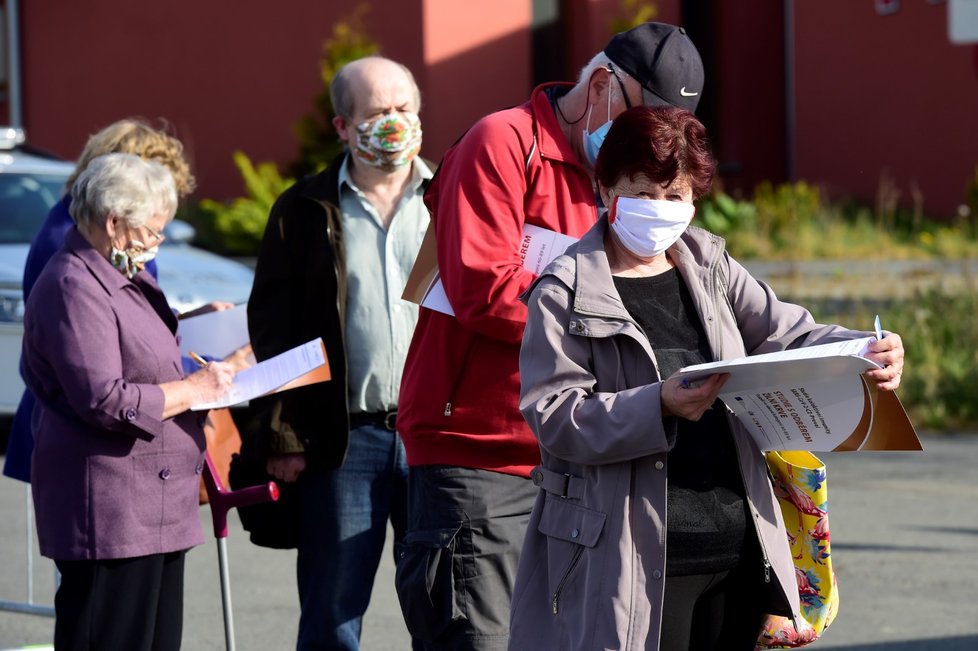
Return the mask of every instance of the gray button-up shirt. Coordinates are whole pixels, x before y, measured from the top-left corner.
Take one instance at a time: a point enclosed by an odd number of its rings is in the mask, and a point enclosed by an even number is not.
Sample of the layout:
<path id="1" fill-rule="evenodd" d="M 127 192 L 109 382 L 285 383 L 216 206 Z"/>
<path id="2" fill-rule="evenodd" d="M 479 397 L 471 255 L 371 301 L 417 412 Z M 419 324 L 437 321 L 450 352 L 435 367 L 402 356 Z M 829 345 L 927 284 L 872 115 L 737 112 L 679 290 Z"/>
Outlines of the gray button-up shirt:
<path id="1" fill-rule="evenodd" d="M 400 298 L 429 222 L 429 213 L 423 202 L 423 180 L 431 178 L 432 172 L 422 160 L 414 158 L 412 178 L 396 209 L 389 229 L 385 229 L 381 217 L 355 184 L 349 173 L 347 157 L 339 173 L 339 194 L 346 254 L 348 287 L 345 329 L 348 376 L 349 406 L 351 412 L 375 412 L 396 409 L 403 366 L 418 316 L 418 306 Z"/>

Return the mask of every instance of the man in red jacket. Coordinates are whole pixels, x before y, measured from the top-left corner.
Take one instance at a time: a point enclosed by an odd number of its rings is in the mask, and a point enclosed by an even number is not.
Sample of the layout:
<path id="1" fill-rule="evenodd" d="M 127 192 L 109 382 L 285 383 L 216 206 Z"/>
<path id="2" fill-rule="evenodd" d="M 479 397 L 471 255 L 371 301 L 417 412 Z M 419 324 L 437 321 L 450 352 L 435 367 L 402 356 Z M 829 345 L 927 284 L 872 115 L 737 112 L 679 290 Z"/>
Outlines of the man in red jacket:
<path id="1" fill-rule="evenodd" d="M 527 521 L 538 489 L 530 480 L 530 470 L 540 462 L 537 443 L 518 410 L 519 388 L 518 357 L 527 311 L 518 298 L 535 278 L 521 263 L 520 246 L 525 224 L 580 237 L 597 219 L 597 200 L 592 178 L 594 159 L 613 118 L 631 106 L 668 104 L 694 111 L 703 88 L 703 68 L 698 52 L 682 28 L 658 23 L 647 23 L 617 35 L 585 67 L 576 84 L 545 84 L 534 90 L 528 103 L 484 117 L 447 153 L 424 198 L 436 231 L 438 267 L 454 316 L 423 308 L 410 346 L 401 383 L 398 428 L 406 449 L 409 468 L 409 523 L 405 543 L 398 553 L 397 588 L 408 629 L 430 649 L 505 649 L 508 640 L 510 599 Z"/>

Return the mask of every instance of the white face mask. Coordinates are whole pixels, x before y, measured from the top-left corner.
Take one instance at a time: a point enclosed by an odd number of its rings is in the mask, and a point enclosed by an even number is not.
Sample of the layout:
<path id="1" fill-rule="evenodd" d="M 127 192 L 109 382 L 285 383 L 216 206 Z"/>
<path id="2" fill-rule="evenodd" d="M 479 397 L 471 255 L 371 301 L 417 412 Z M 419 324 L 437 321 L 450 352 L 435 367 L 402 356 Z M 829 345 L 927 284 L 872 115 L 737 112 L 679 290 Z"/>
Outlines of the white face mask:
<path id="1" fill-rule="evenodd" d="M 658 256 L 675 243 L 686 229 L 694 216 L 695 208 L 693 203 L 623 197 L 615 197 L 608 215 L 609 224 L 618 240 L 625 248 L 637 257 L 647 259 Z"/>

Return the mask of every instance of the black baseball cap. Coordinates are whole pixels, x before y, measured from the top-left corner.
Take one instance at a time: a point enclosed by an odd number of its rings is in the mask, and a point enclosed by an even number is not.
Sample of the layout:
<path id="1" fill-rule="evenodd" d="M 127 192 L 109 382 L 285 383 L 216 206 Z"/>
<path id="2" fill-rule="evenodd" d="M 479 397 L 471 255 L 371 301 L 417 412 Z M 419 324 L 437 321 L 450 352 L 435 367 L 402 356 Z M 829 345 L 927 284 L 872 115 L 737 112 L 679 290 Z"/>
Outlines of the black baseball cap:
<path id="1" fill-rule="evenodd" d="M 663 23 L 649 22 L 615 35 L 604 48 L 605 55 L 617 66 L 626 72 L 642 85 L 644 104 L 651 106 L 671 105 L 694 113 L 703 90 L 704 72 L 701 57 L 683 28 Z"/>

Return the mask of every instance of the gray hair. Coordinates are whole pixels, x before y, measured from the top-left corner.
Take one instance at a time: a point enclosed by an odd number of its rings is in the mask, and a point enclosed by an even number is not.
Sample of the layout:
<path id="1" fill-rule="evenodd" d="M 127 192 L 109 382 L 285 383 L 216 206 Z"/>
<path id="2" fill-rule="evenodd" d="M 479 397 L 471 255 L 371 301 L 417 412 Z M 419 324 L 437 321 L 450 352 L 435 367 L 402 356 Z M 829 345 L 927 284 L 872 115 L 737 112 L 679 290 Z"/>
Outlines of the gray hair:
<path id="1" fill-rule="evenodd" d="M 608 69 L 610 63 L 614 65 L 611 59 L 601 50 L 583 67 L 578 77 L 578 84 L 586 84 L 596 70 L 603 69 Z M 616 65 L 615 68 L 623 78 L 631 78 L 628 74 L 623 71 Z"/>
<path id="2" fill-rule="evenodd" d="M 577 82 L 578 86 L 583 86 L 587 84 L 595 71 L 602 69 L 609 70 L 609 66 L 613 66 L 615 72 L 623 81 L 627 79 L 635 79 L 623 70 L 616 64 L 602 51 L 596 54 L 582 69 Z M 609 91 L 612 95 L 616 93 L 620 94 L 622 90 L 616 82 L 609 85 Z"/>
<path id="3" fill-rule="evenodd" d="M 379 56 L 373 55 L 358 59 L 342 66 L 335 74 L 331 82 L 329 92 L 334 114 L 341 117 L 348 118 L 352 116 L 355 111 L 355 101 L 351 89 L 351 69 L 350 64 L 369 59 L 388 62 L 400 68 L 407 77 L 413 90 L 415 107 L 421 108 L 421 97 L 419 88 L 412 73 L 408 67 L 396 61 Z"/>
<path id="4" fill-rule="evenodd" d="M 161 164 L 143 159 L 133 154 L 113 153 L 94 158 L 76 179 L 71 189 L 70 214 L 78 226 L 85 229 L 105 224 L 110 215 L 123 219 L 130 227 L 140 227 L 155 215 L 166 214 L 169 221 L 175 215 L 177 204 L 177 193 L 174 180 L 170 172 Z"/>

